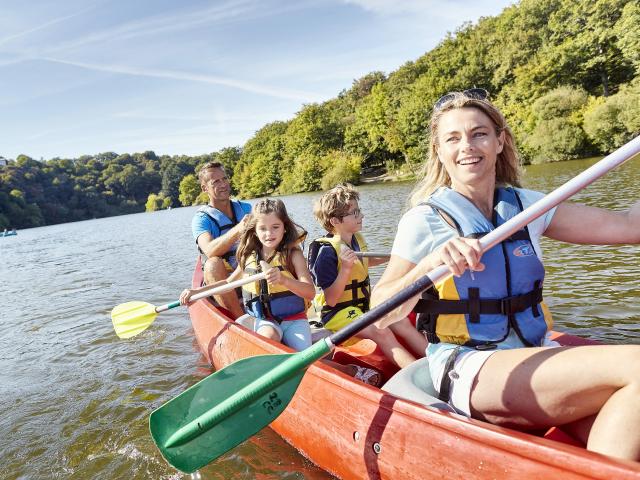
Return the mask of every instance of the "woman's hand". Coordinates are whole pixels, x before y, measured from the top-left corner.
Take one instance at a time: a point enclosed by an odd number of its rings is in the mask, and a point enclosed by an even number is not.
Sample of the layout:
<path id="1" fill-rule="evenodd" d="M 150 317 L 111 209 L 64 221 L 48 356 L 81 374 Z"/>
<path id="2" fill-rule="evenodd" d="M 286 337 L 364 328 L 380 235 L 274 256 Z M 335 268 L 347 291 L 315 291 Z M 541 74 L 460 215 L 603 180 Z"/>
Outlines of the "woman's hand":
<path id="1" fill-rule="evenodd" d="M 181 292 L 179 300 L 181 305 L 187 305 L 189 302 L 190 297 L 194 294 L 193 290 L 189 289 L 186 289 Z"/>
<path id="2" fill-rule="evenodd" d="M 436 260 L 449 267 L 450 271 L 456 276 L 460 276 L 468 269 L 475 271 L 483 271 L 485 267 L 480 261 L 482 255 L 482 251 L 479 239 L 470 239 L 462 237 L 457 237 L 448 241 L 435 252 Z"/>

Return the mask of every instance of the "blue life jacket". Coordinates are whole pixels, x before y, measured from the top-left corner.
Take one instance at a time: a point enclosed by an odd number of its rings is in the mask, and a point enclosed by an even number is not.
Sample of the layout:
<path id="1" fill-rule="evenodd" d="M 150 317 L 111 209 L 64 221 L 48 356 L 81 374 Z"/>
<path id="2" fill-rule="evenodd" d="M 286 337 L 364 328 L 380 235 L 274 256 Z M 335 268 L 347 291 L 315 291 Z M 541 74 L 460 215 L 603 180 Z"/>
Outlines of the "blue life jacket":
<path id="1" fill-rule="evenodd" d="M 243 301 L 246 313 L 258 318 L 265 318 L 277 321 L 279 324 L 286 317 L 306 312 L 308 307 L 307 301 L 281 285 L 269 285 L 265 279 L 249 283 L 242 286 Z M 247 260 L 244 270 L 246 276 L 253 275 L 262 271 L 258 259 L 258 255 L 255 251 Z M 284 276 L 295 279 L 295 275 L 288 271 L 282 260 L 282 256 L 279 251 L 269 262 L 271 266 L 279 268 Z"/>
<path id="2" fill-rule="evenodd" d="M 236 200 L 231 200 L 232 218 L 227 217 L 223 212 L 209 205 L 204 205 L 197 210 L 207 215 L 217 228 L 219 233 L 215 238 L 222 236 L 239 223 L 244 216 L 251 213 L 251 205 L 247 203 Z M 230 269 L 233 270 L 237 267 L 237 261 L 235 255 L 237 244 L 236 242 L 229 251 L 225 253 L 222 257 L 229 265 Z"/>
<path id="3" fill-rule="evenodd" d="M 466 272 L 459 277 L 451 277 L 423 294 L 415 309 L 418 314 L 417 329 L 424 331 L 431 343 L 444 342 L 470 346 L 491 348 L 495 344 L 505 340 L 512 328 L 526 346 L 540 346 L 552 324 L 550 312 L 542 300 L 542 286 L 545 274 L 544 267 L 534 249 L 527 227 L 521 230 L 483 254 L 482 261 L 486 266 L 483 272 Z M 470 200 L 449 188 L 445 188 L 431 196 L 425 203 L 432 207 L 434 215 L 439 215 L 441 220 L 457 230 L 459 237 L 480 238 L 518 214 L 524 208 L 514 188 L 499 188 L 495 191 L 493 218 L 490 222 Z"/>

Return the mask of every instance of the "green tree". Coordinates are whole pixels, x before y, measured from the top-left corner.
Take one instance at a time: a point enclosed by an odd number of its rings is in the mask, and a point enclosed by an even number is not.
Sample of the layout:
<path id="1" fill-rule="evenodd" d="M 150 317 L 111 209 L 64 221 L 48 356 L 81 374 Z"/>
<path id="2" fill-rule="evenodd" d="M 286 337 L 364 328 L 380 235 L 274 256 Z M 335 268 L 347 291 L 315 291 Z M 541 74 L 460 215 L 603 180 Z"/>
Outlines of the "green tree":
<path id="1" fill-rule="evenodd" d="M 255 135 L 245 143 L 240 157 L 233 172 L 233 184 L 240 197 L 249 198 L 266 195 L 275 191 L 281 183 L 284 167 L 284 136 L 289 124 L 285 122 L 272 122 L 257 131 Z"/>
<path id="2" fill-rule="evenodd" d="M 350 154 L 346 152 L 337 150 L 328 153 L 321 159 L 321 163 L 325 165 L 325 170 L 320 185 L 323 190 L 329 189 L 341 183 L 348 182 L 354 184 L 359 183 L 360 172 L 363 159 L 360 155 L 354 154 Z"/>
<path id="3" fill-rule="evenodd" d="M 588 95 L 583 89 L 564 86 L 553 90 L 534 102 L 532 112 L 535 119 L 535 127 L 531 135 L 526 142 L 533 153 L 532 162 L 538 163 L 576 158 L 588 153 L 588 141 L 582 126 L 582 113 L 588 102 Z"/>
<path id="4" fill-rule="evenodd" d="M 617 38 L 617 46 L 627 60 L 631 62 L 635 67 L 636 75 L 640 73 L 640 1 L 629 1 L 622 10 L 622 13 L 618 21 L 615 25 L 613 31 Z"/>
<path id="5" fill-rule="evenodd" d="M 635 84 L 623 87 L 618 93 L 610 97 L 598 99 L 591 104 L 584 114 L 584 129 L 591 140 L 599 149 L 600 153 L 606 154 L 625 144 L 640 133 L 640 81 Z"/>
<path id="6" fill-rule="evenodd" d="M 196 204 L 199 196 L 203 193 L 200 184 L 198 180 L 194 174 L 189 174 L 182 179 L 179 186 L 179 200 L 182 206 L 188 206 Z"/>

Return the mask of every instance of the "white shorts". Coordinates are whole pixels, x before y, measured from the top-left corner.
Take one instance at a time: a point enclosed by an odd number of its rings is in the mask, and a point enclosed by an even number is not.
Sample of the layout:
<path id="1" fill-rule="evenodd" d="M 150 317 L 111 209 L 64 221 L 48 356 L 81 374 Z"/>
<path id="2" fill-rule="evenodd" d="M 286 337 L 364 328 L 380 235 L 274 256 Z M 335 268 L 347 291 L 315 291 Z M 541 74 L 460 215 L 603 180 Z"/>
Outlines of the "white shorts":
<path id="1" fill-rule="evenodd" d="M 448 403 L 460 414 L 470 417 L 470 396 L 473 383 L 483 365 L 491 355 L 500 350 L 478 350 L 468 347 L 462 347 L 449 374 L 451 379 Z M 448 344 L 432 344 L 427 349 L 427 356 L 429 360 L 429 369 L 435 390 L 439 391 L 446 362 L 456 345 Z M 542 346 L 560 346 L 557 342 L 551 340 L 547 334 Z"/>

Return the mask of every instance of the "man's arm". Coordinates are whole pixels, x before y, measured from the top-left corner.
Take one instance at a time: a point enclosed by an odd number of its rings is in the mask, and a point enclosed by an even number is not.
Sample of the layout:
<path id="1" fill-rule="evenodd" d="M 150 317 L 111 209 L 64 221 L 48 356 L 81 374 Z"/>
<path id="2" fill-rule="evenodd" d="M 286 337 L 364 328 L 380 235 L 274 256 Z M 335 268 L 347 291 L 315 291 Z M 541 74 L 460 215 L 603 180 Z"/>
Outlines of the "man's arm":
<path id="1" fill-rule="evenodd" d="M 197 239 L 197 244 L 204 254 L 209 258 L 216 256 L 220 257 L 230 251 L 234 243 L 238 240 L 243 229 L 248 220 L 248 216 L 246 214 L 240 222 L 224 234 L 218 237 L 214 237 L 210 232 L 204 232 L 199 235 Z"/>

